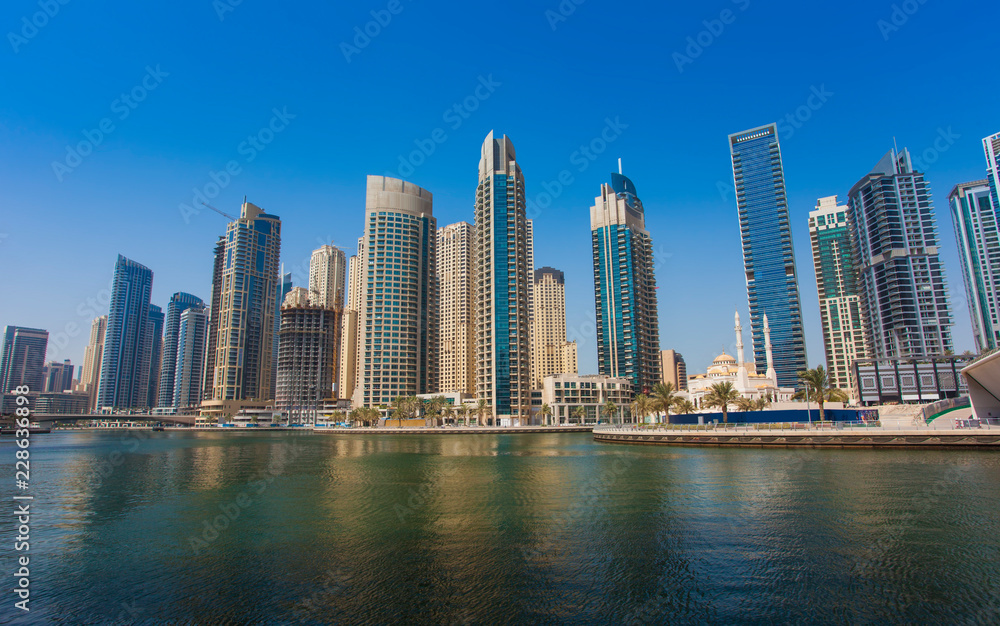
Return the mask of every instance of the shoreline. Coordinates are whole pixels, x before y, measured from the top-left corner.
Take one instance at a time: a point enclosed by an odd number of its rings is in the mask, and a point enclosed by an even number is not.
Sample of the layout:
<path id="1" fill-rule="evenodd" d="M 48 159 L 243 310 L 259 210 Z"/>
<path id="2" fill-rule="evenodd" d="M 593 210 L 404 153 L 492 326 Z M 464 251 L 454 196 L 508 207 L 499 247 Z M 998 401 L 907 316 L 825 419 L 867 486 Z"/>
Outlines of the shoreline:
<path id="1" fill-rule="evenodd" d="M 957 448 L 1000 449 L 1000 430 L 982 429 L 962 429 L 946 430 L 872 427 L 845 430 L 825 429 L 785 429 L 746 431 L 673 431 L 594 430 L 595 442 L 640 445 L 731 447 L 890 448 Z"/>

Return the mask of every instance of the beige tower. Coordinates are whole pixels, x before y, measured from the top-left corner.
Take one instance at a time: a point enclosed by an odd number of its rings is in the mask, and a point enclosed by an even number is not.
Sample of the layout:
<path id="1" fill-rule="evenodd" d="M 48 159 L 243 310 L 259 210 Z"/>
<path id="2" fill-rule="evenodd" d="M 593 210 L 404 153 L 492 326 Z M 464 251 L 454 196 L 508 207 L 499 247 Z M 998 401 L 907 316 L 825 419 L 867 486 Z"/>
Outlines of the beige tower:
<path id="1" fill-rule="evenodd" d="M 97 389 L 100 378 L 100 373 L 108 316 L 104 315 L 93 320 L 89 343 L 85 350 L 80 381 L 82 391 L 89 395 L 89 409 L 93 411 L 96 407 Z"/>
<path id="2" fill-rule="evenodd" d="M 577 374 L 576 342 L 567 342 L 566 321 L 565 285 L 563 272 L 549 267 L 544 267 L 534 271 L 533 288 L 534 316 L 532 327 L 532 356 L 533 388 L 537 390 L 542 388 L 542 382 L 545 377 L 554 374 Z"/>
<path id="3" fill-rule="evenodd" d="M 346 254 L 338 248 L 330 245 L 323 245 L 312 253 L 310 264 L 309 285 L 310 299 L 313 304 L 324 308 L 341 308 L 345 303 Z"/>
<path id="4" fill-rule="evenodd" d="M 343 313 L 339 373 L 337 391 L 337 396 L 342 399 L 348 399 L 352 397 L 356 388 L 357 380 L 359 353 L 359 315 L 363 298 L 363 285 L 361 279 L 361 261 L 364 257 L 364 237 L 358 239 L 357 255 L 350 258 L 348 271 L 347 294 L 347 304 Z"/>
<path id="5" fill-rule="evenodd" d="M 437 229 L 437 276 L 439 284 L 441 341 L 440 348 L 440 391 L 458 391 L 475 394 L 475 343 L 473 309 L 473 301 L 475 290 L 473 261 L 474 227 L 465 221 Z"/>

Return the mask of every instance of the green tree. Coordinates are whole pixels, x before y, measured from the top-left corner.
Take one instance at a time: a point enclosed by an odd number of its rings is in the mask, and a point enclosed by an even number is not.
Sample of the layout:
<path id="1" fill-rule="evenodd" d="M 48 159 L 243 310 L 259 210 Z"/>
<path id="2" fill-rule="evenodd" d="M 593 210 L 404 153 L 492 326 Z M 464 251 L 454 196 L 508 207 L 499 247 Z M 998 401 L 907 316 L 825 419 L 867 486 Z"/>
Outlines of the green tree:
<path id="1" fill-rule="evenodd" d="M 613 401 L 609 400 L 603 406 L 602 410 L 609 423 L 613 423 L 614 419 L 618 412 L 618 407 Z"/>
<path id="2" fill-rule="evenodd" d="M 663 412 L 665 421 L 668 425 L 670 423 L 669 412 L 678 399 L 673 383 L 669 381 L 668 382 L 655 384 L 652 389 L 651 397 L 652 409 L 658 412 Z"/>
<path id="3" fill-rule="evenodd" d="M 839 389 L 830 387 L 828 375 L 821 364 L 815 368 L 798 372 L 798 378 L 805 384 L 805 389 L 798 392 L 793 397 L 797 399 L 805 398 L 814 401 L 818 404 L 820 421 L 825 421 L 824 402 L 846 402 L 848 398 L 846 393 Z"/>
<path id="4" fill-rule="evenodd" d="M 703 404 L 707 407 L 713 407 L 720 408 L 723 414 L 723 419 L 724 423 L 728 423 L 728 409 L 729 405 L 735 403 L 737 399 L 740 395 L 731 382 L 726 381 L 714 384 L 704 398 Z"/>
<path id="5" fill-rule="evenodd" d="M 553 413 L 551 406 L 546 403 L 540 407 L 539 414 L 542 418 L 544 425 L 549 425 L 549 421 Z"/>
<path id="6" fill-rule="evenodd" d="M 476 406 L 477 422 L 477 426 L 483 426 L 484 416 L 489 412 L 491 412 L 491 408 L 485 399 L 479 399 Z"/>
<path id="7" fill-rule="evenodd" d="M 575 406 L 571 411 L 571 416 L 577 419 L 581 425 L 585 422 L 586 411 L 583 406 Z"/>
<path id="8" fill-rule="evenodd" d="M 755 411 L 755 400 L 741 396 L 735 400 L 735 405 L 738 411 L 744 412 Z"/>
<path id="9" fill-rule="evenodd" d="M 392 417 L 398 420 L 398 427 L 402 428 L 402 421 L 405 419 L 412 419 L 416 414 L 422 403 L 416 396 L 397 396 L 392 402 L 391 406 L 392 410 Z"/>
<path id="10" fill-rule="evenodd" d="M 691 401 L 685 398 L 680 398 L 677 402 L 674 407 L 675 411 L 680 414 L 689 414 L 695 411 L 695 407 Z"/>
<path id="11" fill-rule="evenodd" d="M 637 418 L 644 421 L 653 409 L 652 400 L 644 394 L 640 394 L 636 395 L 630 407 L 630 411 L 634 421 L 638 421 Z"/>

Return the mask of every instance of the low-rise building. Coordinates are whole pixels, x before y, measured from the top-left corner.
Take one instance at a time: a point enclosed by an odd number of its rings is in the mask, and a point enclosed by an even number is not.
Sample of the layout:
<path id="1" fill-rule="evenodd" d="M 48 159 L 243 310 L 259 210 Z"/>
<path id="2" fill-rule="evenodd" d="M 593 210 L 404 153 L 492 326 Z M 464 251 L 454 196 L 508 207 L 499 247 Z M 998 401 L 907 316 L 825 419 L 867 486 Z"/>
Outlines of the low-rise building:
<path id="1" fill-rule="evenodd" d="M 542 382 L 540 404 L 532 403 L 532 410 L 536 415 L 535 422 L 542 424 L 596 423 L 600 421 L 620 421 L 627 412 L 634 395 L 632 382 L 629 378 L 600 375 L 554 374 L 545 377 Z M 605 415 L 604 408 L 610 400 L 617 408 L 617 413 L 612 416 Z M 538 416 L 537 412 L 543 404 L 547 404 L 553 412 L 551 416 Z M 573 414 L 576 407 L 582 407 L 584 415 L 580 418 Z"/>

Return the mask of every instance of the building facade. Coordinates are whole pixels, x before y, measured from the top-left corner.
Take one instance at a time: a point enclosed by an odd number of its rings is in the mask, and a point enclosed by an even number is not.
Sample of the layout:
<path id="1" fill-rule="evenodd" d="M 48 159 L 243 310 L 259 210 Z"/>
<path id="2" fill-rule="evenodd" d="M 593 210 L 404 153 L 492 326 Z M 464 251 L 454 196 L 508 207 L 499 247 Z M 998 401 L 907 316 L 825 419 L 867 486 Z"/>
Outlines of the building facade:
<path id="1" fill-rule="evenodd" d="M 69 359 L 62 362 L 50 362 L 45 368 L 44 381 L 44 392 L 50 392 L 59 393 L 65 391 L 73 391 L 73 379 L 74 367 Z"/>
<path id="2" fill-rule="evenodd" d="M 940 260 L 936 223 L 929 188 L 922 173 L 914 171 L 908 151 L 904 149 L 899 154 L 892 150 L 882 158 L 872 171 L 855 184 L 850 191 L 847 218 L 851 230 L 852 262 L 858 272 L 860 295 L 865 324 L 865 339 L 871 358 L 880 359 L 935 356 L 951 352 L 953 347 L 950 329 L 952 322 L 943 267 Z"/>
<path id="3" fill-rule="evenodd" d="M 688 386 L 688 379 L 685 360 L 682 355 L 674 350 L 664 350 L 660 352 L 661 358 L 661 380 L 664 384 L 669 383 L 673 384 L 674 389 L 679 391 L 686 390 Z"/>
<path id="4" fill-rule="evenodd" d="M 527 423 L 531 405 L 529 300 L 530 284 L 529 250 L 530 246 L 523 173 L 517 162 L 513 144 L 507 136 L 496 138 L 491 130 L 482 146 L 475 206 L 475 270 L 476 396 L 489 404 L 497 424 Z"/>
<path id="5" fill-rule="evenodd" d="M 437 279 L 439 283 L 440 307 L 440 390 L 445 391 L 455 391 L 474 395 L 476 387 L 476 361 L 473 305 L 475 293 L 474 270 L 474 227 L 466 222 L 460 222 L 437 229 Z"/>
<path id="6" fill-rule="evenodd" d="M 1000 345 L 1000 253 L 1000 241 L 998 233 L 998 210 L 992 200 L 993 193 L 987 179 L 956 185 L 949 194 L 949 201 L 962 270 L 968 306 L 977 352 L 995 349 Z"/>
<path id="7" fill-rule="evenodd" d="M 973 361 L 973 356 L 940 356 L 909 358 L 863 359 L 855 362 L 854 369 L 859 388 L 859 401 L 864 406 L 891 403 L 929 403 L 948 398 L 958 398 L 969 394 L 968 382 L 960 374 L 961 370 Z"/>
<path id="8" fill-rule="evenodd" d="M 852 397 L 856 397 L 852 365 L 855 359 L 869 358 L 864 330 L 865 326 L 858 289 L 857 272 L 852 260 L 850 233 L 847 221 L 847 206 L 838 205 L 836 196 L 819 198 L 816 208 L 809 215 L 810 236 L 820 309 L 824 343 L 830 385 L 849 392 Z"/>
<path id="9" fill-rule="evenodd" d="M 180 314 L 177 325 L 177 335 L 172 368 L 174 372 L 173 380 L 171 384 L 173 395 L 168 406 L 175 407 L 179 410 L 198 406 L 201 401 L 201 391 L 204 385 L 202 378 L 205 370 L 205 359 L 207 352 L 208 312 L 204 304 L 194 304 L 185 308 Z"/>
<path id="10" fill-rule="evenodd" d="M 347 259 L 343 250 L 331 245 L 323 245 L 312 253 L 310 262 L 309 279 L 309 290 L 316 305 L 331 309 L 335 308 L 342 309 L 346 303 L 346 285 Z"/>
<path id="11" fill-rule="evenodd" d="M 101 408 L 129 409 L 136 408 L 148 408 L 153 335 L 150 301 L 154 273 L 145 266 L 119 255 L 116 263 L 103 353 L 97 406 Z"/>
<path id="12" fill-rule="evenodd" d="M 279 338 L 278 374 L 275 403 L 276 409 L 285 412 L 292 423 L 314 423 L 321 414 L 325 401 L 332 398 L 334 382 L 337 378 L 338 357 L 337 350 L 340 341 L 341 317 L 340 307 L 329 307 L 319 304 L 311 304 L 307 292 L 304 299 L 294 290 L 286 298 L 282 311 Z M 322 298 L 311 298 L 318 303 Z"/>
<path id="13" fill-rule="evenodd" d="M 533 389 L 540 389 L 544 378 L 550 375 L 563 373 L 574 374 L 578 373 L 577 355 L 577 343 L 567 341 L 566 322 L 565 279 L 562 271 L 549 267 L 543 267 L 533 271 L 533 296 L 534 308 L 532 326 L 532 361 Z"/>
<path id="14" fill-rule="evenodd" d="M 794 387 L 799 384 L 797 372 L 807 369 L 806 348 L 781 153 L 775 123 L 729 135 L 746 279 L 754 360 L 761 363 L 765 358 L 763 319 L 765 314 L 770 318 L 774 363 L 780 385 Z"/>
<path id="15" fill-rule="evenodd" d="M 205 305 L 201 299 L 188 293 L 179 292 L 173 294 L 168 304 L 164 325 L 162 365 L 160 371 L 158 396 L 156 406 L 163 407 L 174 406 L 176 369 L 180 324 L 180 319 L 183 312 L 192 307 L 198 307 L 204 309 Z M 205 340 L 203 336 L 201 340 L 203 348 Z M 201 381 L 201 372 L 196 378 Z M 205 359 L 201 359 L 202 367 Z"/>
<path id="16" fill-rule="evenodd" d="M 93 320 L 88 345 L 85 350 L 80 380 L 80 388 L 82 392 L 87 394 L 89 399 L 88 410 L 92 410 L 96 407 L 97 391 L 99 384 L 105 338 L 107 327 L 108 315 L 103 315 Z"/>
<path id="17" fill-rule="evenodd" d="M 202 400 L 211 400 L 214 395 L 214 385 L 216 356 L 218 339 L 219 321 L 221 314 L 223 275 L 225 264 L 227 236 L 220 236 L 216 243 L 213 256 L 214 260 L 213 266 L 212 291 L 206 340 L 207 344 L 205 362 L 205 371 L 203 377 L 203 387 Z"/>
<path id="18" fill-rule="evenodd" d="M 347 305 L 343 315 L 341 339 L 339 376 L 336 396 L 341 399 L 352 399 L 357 386 L 360 364 L 359 360 L 361 352 L 360 335 L 360 316 L 364 286 L 362 279 L 362 265 L 365 259 L 364 248 L 365 237 L 358 240 L 357 254 L 351 257 L 348 264 L 348 282 Z"/>
<path id="19" fill-rule="evenodd" d="M 2 355 L 0 355 L 0 391 L 7 393 L 19 386 L 26 385 L 33 392 L 42 392 L 44 384 L 44 361 L 47 349 L 48 334 L 46 330 L 14 326 L 7 326 L 5 330 Z"/>
<path id="20" fill-rule="evenodd" d="M 353 407 L 389 405 L 396 397 L 436 392 L 438 383 L 438 324 L 436 266 L 436 222 L 432 212 L 432 195 L 422 188 L 398 179 L 381 176 L 367 176 L 364 261 L 360 271 L 362 284 L 359 341 L 361 345 L 358 383 L 353 395 Z"/>
<path id="21" fill-rule="evenodd" d="M 149 308 L 149 324 L 148 331 L 151 335 L 150 344 L 151 345 L 149 383 L 146 406 L 151 408 L 156 406 L 158 401 L 159 382 L 162 369 L 163 347 L 163 335 L 165 323 L 165 315 L 161 307 L 151 304 Z"/>
<path id="22" fill-rule="evenodd" d="M 247 402 L 257 404 L 267 401 L 273 387 L 272 375 L 275 365 L 273 351 L 277 299 L 279 295 L 279 265 L 281 222 L 279 217 L 267 213 L 251 203 L 243 202 L 240 218 L 228 225 L 221 278 L 217 339 L 215 346 L 208 347 L 215 352 L 212 400 L 205 401 L 204 408 L 212 414 L 231 415 Z"/>
<path id="23" fill-rule="evenodd" d="M 1000 187 L 1000 132 L 983 139 L 984 150 L 987 163 L 987 181 L 990 188 L 991 201 L 996 210 L 1000 212 L 1000 194 L 998 194 L 998 187 Z"/>
<path id="24" fill-rule="evenodd" d="M 539 423 L 559 424 L 610 422 L 621 423 L 627 414 L 634 395 L 634 389 L 630 379 L 626 377 L 612 377 L 601 375 L 583 375 L 563 373 L 545 376 L 541 388 L 541 398 L 536 410 L 543 404 L 548 404 L 553 414 L 546 418 L 539 416 Z M 606 415 L 605 408 L 610 401 L 616 408 L 614 415 Z M 579 407 L 583 408 L 583 417 L 578 417 L 573 411 Z"/>
<path id="25" fill-rule="evenodd" d="M 661 380 L 657 297 L 652 241 L 645 227 L 643 206 L 632 181 L 620 173 L 611 173 L 611 184 L 604 184 L 590 211 L 592 236 L 599 370 L 602 375 L 615 378 L 624 377 L 630 380 L 636 393 L 648 393 Z"/>

